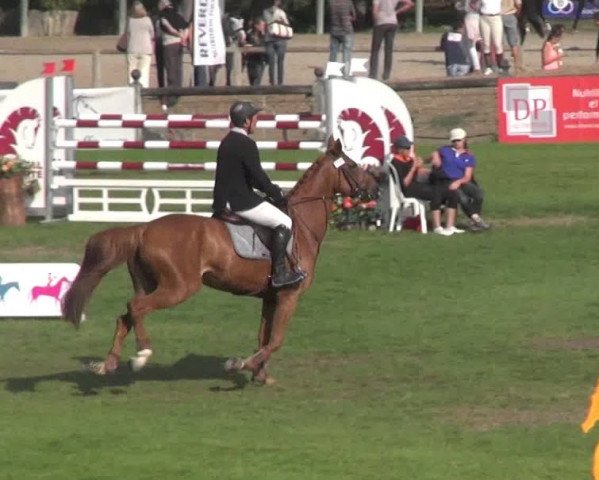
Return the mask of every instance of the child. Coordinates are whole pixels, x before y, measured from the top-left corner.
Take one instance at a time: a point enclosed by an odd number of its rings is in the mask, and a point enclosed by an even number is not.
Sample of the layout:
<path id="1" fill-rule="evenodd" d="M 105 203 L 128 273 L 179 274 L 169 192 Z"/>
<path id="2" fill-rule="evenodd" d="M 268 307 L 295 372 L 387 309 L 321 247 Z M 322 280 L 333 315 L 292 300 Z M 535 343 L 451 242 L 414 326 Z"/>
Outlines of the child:
<path id="1" fill-rule="evenodd" d="M 445 61 L 447 73 L 450 77 L 467 75 L 472 70 L 472 62 L 470 56 L 471 41 L 465 33 L 464 23 L 461 21 L 454 25 L 452 31 L 444 33 L 441 39 L 440 46 L 440 50 L 445 53 Z"/>
<path id="2" fill-rule="evenodd" d="M 561 47 L 560 42 L 566 28 L 561 24 L 556 24 L 551 29 L 543 45 L 542 52 L 542 66 L 543 70 L 558 70 L 563 64 L 564 53 Z"/>

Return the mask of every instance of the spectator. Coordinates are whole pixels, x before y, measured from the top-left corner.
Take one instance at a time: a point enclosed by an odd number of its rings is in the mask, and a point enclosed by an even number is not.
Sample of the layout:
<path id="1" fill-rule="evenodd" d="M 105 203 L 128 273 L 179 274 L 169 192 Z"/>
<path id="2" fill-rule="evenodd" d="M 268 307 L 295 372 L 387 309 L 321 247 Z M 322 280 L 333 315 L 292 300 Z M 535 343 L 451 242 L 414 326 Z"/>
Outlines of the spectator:
<path id="1" fill-rule="evenodd" d="M 285 34 L 282 33 L 292 31 L 283 27 L 289 27 L 290 25 L 287 15 L 281 7 L 283 0 L 274 0 L 273 5 L 269 8 L 264 10 L 263 17 L 267 25 L 267 32 L 265 38 L 265 47 L 268 60 L 269 70 L 269 80 L 271 85 L 275 85 L 275 80 L 277 85 L 282 85 L 284 80 L 284 62 L 287 46 L 287 42 L 290 37 L 289 33 Z"/>
<path id="2" fill-rule="evenodd" d="M 515 73 L 518 75 L 522 73 L 523 66 L 522 59 L 521 40 L 518 23 L 518 16 L 520 15 L 522 7 L 522 0 L 502 0 L 502 14 L 503 32 L 507 43 L 511 50 Z"/>
<path id="3" fill-rule="evenodd" d="M 244 55 L 245 63 L 247 71 L 249 84 L 253 86 L 261 84 L 262 76 L 268 60 L 264 47 L 265 43 L 266 27 L 266 23 L 263 18 L 259 17 L 253 20 L 247 33 L 247 45 L 255 49 L 249 52 Z"/>
<path id="4" fill-rule="evenodd" d="M 543 70 L 558 70 L 563 64 L 563 57 L 565 56 L 560 44 L 565 28 L 562 24 L 555 24 L 551 29 L 547 36 L 542 48 L 542 66 Z"/>
<path id="5" fill-rule="evenodd" d="M 493 64 L 491 52 L 494 50 L 497 70 L 503 63 L 503 25 L 501 15 L 501 4 L 502 0 L 481 0 L 480 17 L 480 26 L 483 42 L 483 51 L 486 67 L 484 71 L 484 75 L 489 75 L 493 73 Z"/>
<path id="6" fill-rule="evenodd" d="M 422 168 L 422 160 L 411 153 L 413 144 L 406 136 L 400 136 L 394 140 L 392 149 L 393 153 L 391 162 L 398 172 L 401 190 L 406 197 L 412 197 L 430 202 L 434 233 L 449 237 L 455 233 L 463 233 L 464 231 L 455 227 L 456 212 L 458 201 L 458 194 L 456 190 L 450 190 L 446 184 L 440 184 L 422 183 L 417 181 L 419 172 Z M 441 205 L 446 202 L 446 228 L 441 227 Z"/>
<path id="7" fill-rule="evenodd" d="M 463 22 L 459 21 L 453 27 L 452 32 L 446 32 L 441 36 L 440 49 L 445 53 L 445 62 L 447 75 L 451 77 L 468 75 L 471 70 L 470 48 L 471 42 L 466 34 Z"/>
<path id="8" fill-rule="evenodd" d="M 465 14 L 464 19 L 465 30 L 467 35 L 471 42 L 469 53 L 470 53 L 472 68 L 474 73 L 479 74 L 481 73 L 481 64 L 479 51 L 482 47 L 482 40 L 480 34 L 480 16 L 479 12 L 480 8 L 480 0 L 465 0 L 463 10 Z"/>
<path id="9" fill-rule="evenodd" d="M 166 75 L 166 86 L 182 87 L 182 64 L 183 42 L 187 42 L 188 32 L 188 23 L 175 10 L 169 0 L 158 0 L 160 34 L 162 41 L 162 53 Z"/>
<path id="10" fill-rule="evenodd" d="M 483 221 L 481 214 L 484 197 L 484 192 L 478 185 L 474 178 L 474 170 L 476 166 L 476 158 L 467 149 L 466 131 L 461 128 L 451 129 L 449 139 L 452 145 L 444 146 L 433 152 L 432 159 L 433 169 L 431 173 L 431 183 L 439 185 L 446 185 L 449 190 L 457 191 L 459 202 L 463 210 L 470 220 L 470 231 L 485 231 L 491 227 Z"/>
<path id="11" fill-rule="evenodd" d="M 127 38 L 127 60 L 128 82 L 131 82 L 131 72 L 136 69 L 140 71 L 139 83 L 145 88 L 149 87 L 150 70 L 152 58 L 154 38 L 154 29 L 152 21 L 149 17 L 143 3 L 136 1 L 132 5 L 126 26 Z"/>
<path id="12" fill-rule="evenodd" d="M 415 6 L 413 0 L 373 0 L 373 30 L 370 57 L 370 72 L 369 77 L 378 79 L 378 63 L 379 51 L 384 39 L 384 65 L 382 79 L 385 81 L 389 79 L 392 66 L 392 57 L 394 45 L 394 40 L 398 25 L 397 16 L 409 10 Z"/>
<path id="13" fill-rule="evenodd" d="M 330 0 L 330 40 L 329 61 L 336 62 L 340 49 L 342 53 L 343 63 L 345 64 L 344 75 L 349 77 L 350 71 L 352 53 L 354 42 L 354 32 L 353 23 L 356 17 L 356 11 L 352 0 Z"/>
<path id="14" fill-rule="evenodd" d="M 233 68 L 233 64 L 235 56 L 233 51 L 231 51 L 231 47 L 235 44 L 240 47 L 244 45 L 246 40 L 246 35 L 244 29 L 244 19 L 225 13 L 221 20 L 222 27 L 225 43 L 226 50 L 225 57 L 225 67 L 226 77 L 225 82 L 228 87 L 232 84 L 231 79 Z M 216 83 L 216 76 L 223 64 L 211 66 L 209 69 L 210 78 L 209 79 L 209 85 L 213 87 Z"/>

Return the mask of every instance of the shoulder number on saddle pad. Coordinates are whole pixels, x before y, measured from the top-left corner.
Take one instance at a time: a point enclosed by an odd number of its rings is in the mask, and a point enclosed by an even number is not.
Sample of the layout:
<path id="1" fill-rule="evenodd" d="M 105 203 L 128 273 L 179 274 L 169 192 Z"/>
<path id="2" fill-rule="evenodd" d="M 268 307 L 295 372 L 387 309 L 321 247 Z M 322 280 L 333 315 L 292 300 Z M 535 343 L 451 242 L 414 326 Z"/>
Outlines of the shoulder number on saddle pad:
<path id="1" fill-rule="evenodd" d="M 338 169 L 339 168 L 343 165 L 345 164 L 345 160 L 341 158 L 339 158 L 333 162 L 334 167 Z"/>

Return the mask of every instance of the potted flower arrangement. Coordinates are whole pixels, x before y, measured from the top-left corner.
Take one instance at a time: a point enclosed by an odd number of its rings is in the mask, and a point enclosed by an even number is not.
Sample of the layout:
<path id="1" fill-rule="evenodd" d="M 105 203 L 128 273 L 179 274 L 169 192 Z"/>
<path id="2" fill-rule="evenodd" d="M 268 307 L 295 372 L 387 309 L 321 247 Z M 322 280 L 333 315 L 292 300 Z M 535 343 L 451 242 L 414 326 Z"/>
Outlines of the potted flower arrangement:
<path id="1" fill-rule="evenodd" d="M 24 225 L 26 222 L 26 212 L 25 197 L 34 195 L 39 189 L 39 184 L 35 174 L 37 173 L 32 162 L 28 162 L 20 159 L 14 154 L 7 154 L 0 157 L 0 225 Z"/>

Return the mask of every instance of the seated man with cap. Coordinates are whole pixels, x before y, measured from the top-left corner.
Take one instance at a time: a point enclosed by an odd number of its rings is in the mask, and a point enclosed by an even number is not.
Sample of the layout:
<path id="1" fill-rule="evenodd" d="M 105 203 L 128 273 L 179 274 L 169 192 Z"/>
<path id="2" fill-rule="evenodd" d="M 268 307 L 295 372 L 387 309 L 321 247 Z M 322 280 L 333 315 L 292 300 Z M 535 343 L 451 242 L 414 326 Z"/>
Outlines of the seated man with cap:
<path id="1" fill-rule="evenodd" d="M 222 141 L 218 149 L 214 191 L 213 210 L 217 215 L 228 208 L 239 216 L 250 221 L 274 229 L 272 244 L 272 276 L 271 283 L 274 288 L 281 288 L 296 285 L 305 278 L 302 272 L 286 268 L 286 247 L 291 236 L 292 220 L 288 215 L 256 193 L 254 187 L 265 193 L 277 205 L 286 205 L 281 189 L 273 183 L 261 166 L 259 152 L 256 142 L 248 136 L 256 130 L 257 114 L 261 109 L 248 102 L 239 101 L 232 104 L 229 112 L 232 128 Z"/>
<path id="2" fill-rule="evenodd" d="M 470 219 L 470 231 L 481 231 L 489 229 L 490 225 L 486 224 L 481 217 L 484 193 L 477 183 L 474 178 L 474 170 L 476 166 L 476 157 L 468 150 L 466 130 L 459 128 L 455 128 L 450 131 L 449 140 L 451 145 L 444 146 L 433 152 L 432 157 L 433 172 L 431 176 L 433 183 L 440 185 L 444 185 L 452 191 L 459 192 L 459 202 L 464 212 Z"/>
<path id="3" fill-rule="evenodd" d="M 392 147 L 392 165 L 397 170 L 401 189 L 405 196 L 429 201 L 432 214 L 433 226 L 433 232 L 445 236 L 450 236 L 456 233 L 461 233 L 465 231 L 455 228 L 455 223 L 458 195 L 456 191 L 449 190 L 446 185 L 440 184 L 422 183 L 417 181 L 418 171 L 422 169 L 422 162 L 420 158 L 412 154 L 413 142 L 405 136 L 400 136 L 394 140 Z M 445 229 L 441 224 L 441 207 L 444 202 L 446 206 L 447 216 Z"/>

